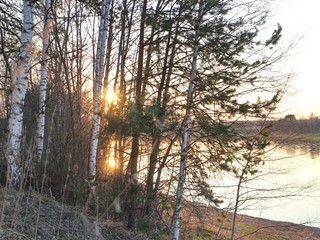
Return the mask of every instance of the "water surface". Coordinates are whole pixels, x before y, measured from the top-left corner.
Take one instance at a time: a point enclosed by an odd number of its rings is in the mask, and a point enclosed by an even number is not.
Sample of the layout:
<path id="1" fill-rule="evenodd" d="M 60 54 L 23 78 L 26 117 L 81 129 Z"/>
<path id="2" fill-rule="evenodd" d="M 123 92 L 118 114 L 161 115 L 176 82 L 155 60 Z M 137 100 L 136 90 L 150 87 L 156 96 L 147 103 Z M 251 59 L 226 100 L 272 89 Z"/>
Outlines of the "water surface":
<path id="1" fill-rule="evenodd" d="M 286 221 L 301 224 L 305 224 L 311 226 L 320 227 L 320 143 L 308 142 L 295 142 L 279 147 L 277 147 L 267 158 L 271 161 L 266 163 L 266 167 L 265 174 L 255 180 L 253 180 L 243 187 L 243 199 L 252 197 L 254 200 L 245 201 L 242 206 L 240 213 L 279 221 Z M 253 190 L 253 194 L 246 194 L 245 192 L 254 188 L 260 188 L 259 187 L 273 189 L 265 193 Z M 281 175 L 281 171 L 286 172 Z M 280 189 L 276 190 L 277 185 Z M 286 193 L 289 196 L 285 197 Z M 259 199 L 260 195 L 263 198 Z"/>

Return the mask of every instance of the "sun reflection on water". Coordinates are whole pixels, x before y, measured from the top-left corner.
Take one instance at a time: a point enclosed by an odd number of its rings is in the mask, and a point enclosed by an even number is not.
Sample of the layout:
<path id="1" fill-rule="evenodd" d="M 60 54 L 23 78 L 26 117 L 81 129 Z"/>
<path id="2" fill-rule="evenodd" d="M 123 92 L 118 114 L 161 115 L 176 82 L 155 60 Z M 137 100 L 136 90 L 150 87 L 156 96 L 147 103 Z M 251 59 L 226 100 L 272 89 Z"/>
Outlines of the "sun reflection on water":
<path id="1" fill-rule="evenodd" d="M 115 153 L 115 141 L 112 141 L 110 144 L 110 155 L 108 157 L 107 162 L 108 162 L 110 167 L 113 168 L 117 167 L 116 166 Z"/>

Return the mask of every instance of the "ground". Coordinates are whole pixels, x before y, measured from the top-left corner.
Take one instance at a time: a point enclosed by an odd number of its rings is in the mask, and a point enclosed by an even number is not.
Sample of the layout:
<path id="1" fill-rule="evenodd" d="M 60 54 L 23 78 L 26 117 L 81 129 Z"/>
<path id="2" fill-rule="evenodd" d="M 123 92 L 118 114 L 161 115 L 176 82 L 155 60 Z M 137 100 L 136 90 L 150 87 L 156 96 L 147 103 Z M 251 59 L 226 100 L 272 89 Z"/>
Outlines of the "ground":
<path id="1" fill-rule="evenodd" d="M 170 234 L 168 230 L 160 234 L 160 227 L 148 227 L 148 221 L 138 221 L 138 231 L 128 231 L 124 226 L 123 222 L 108 220 L 101 218 L 97 219 L 89 214 L 84 213 L 83 208 L 77 208 L 63 204 L 45 196 L 32 192 L 17 192 L 0 189 L 0 209 L 1 213 L 0 224 L 0 239 L 7 240 L 23 239 L 60 240 L 68 239 L 81 240 L 161 240 L 170 239 Z M 182 213 L 182 239 L 185 240 L 223 240 L 230 239 L 232 214 L 220 211 L 214 208 L 210 208 L 195 204 L 191 205 L 185 206 Z M 320 240 L 320 229 L 311 227 L 284 222 L 279 222 L 258 218 L 251 217 L 239 214 L 238 218 L 236 239 L 253 240 L 265 239 L 263 240 Z"/>
<path id="2" fill-rule="evenodd" d="M 235 239 L 252 240 L 316 240 L 320 240 L 320 228 L 311 227 L 287 222 L 272 221 L 270 220 L 238 214 L 237 219 L 236 232 Z M 207 240 L 212 239 L 221 240 L 230 239 L 232 226 L 231 224 L 233 215 L 231 213 L 227 213 L 214 208 L 209 208 L 202 206 L 197 206 L 190 208 L 186 207 L 184 212 L 185 216 L 181 219 L 185 219 L 184 224 L 189 227 L 185 231 L 184 239 L 196 239 Z M 201 215 L 201 218 L 197 217 Z"/>
<path id="3" fill-rule="evenodd" d="M 56 239 L 62 240 L 66 239 L 83 240 L 101 240 L 105 239 L 112 240 L 134 240 L 145 239 L 146 234 L 142 233 L 137 233 L 126 230 L 121 223 L 103 221 L 101 218 L 96 222 L 94 217 L 89 217 L 80 210 L 70 206 L 65 205 L 48 198 L 35 193 L 19 193 L 11 191 L 7 191 L 2 189 L 0 193 L 0 205 L 1 209 L 0 230 L 0 239 L 32 239 L 51 240 Z"/>

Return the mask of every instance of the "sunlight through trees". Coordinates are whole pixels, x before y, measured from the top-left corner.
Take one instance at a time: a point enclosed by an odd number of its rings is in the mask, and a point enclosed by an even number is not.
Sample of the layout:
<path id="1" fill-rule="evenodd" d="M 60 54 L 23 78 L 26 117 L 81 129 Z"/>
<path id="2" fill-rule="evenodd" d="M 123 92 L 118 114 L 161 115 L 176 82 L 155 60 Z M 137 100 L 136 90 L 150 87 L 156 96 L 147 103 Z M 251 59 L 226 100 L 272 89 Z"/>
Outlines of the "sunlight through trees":
<path id="1" fill-rule="evenodd" d="M 157 239 L 188 239 L 186 228 L 190 206 L 205 205 L 209 207 L 219 207 L 233 214 L 229 239 L 237 239 L 237 214 L 245 203 L 263 199 L 266 194 L 284 188 L 277 186 L 273 190 L 256 188 L 248 189 L 251 182 L 263 175 L 269 158 L 270 149 L 277 146 L 276 137 L 269 132 L 286 135 L 285 128 L 299 128 L 294 119 L 287 117 L 277 122 L 270 119 L 282 97 L 287 86 L 289 74 L 275 72 L 274 68 L 286 55 L 292 46 L 281 46 L 282 28 L 280 24 L 273 26 L 271 31 L 265 31 L 268 21 L 268 4 L 262 1 L 202 0 L 179 1 L 161 0 L 117 0 L 24 1 L 0 0 L 1 63 L 0 67 L 1 119 L 8 132 L 0 136 L 1 143 L 7 147 L 1 151 L 1 165 L 5 170 L 1 172 L 0 181 L 21 190 L 27 186 L 42 193 L 49 193 L 56 198 L 84 207 L 89 214 L 94 214 L 96 218 L 125 220 L 128 229 L 145 228 L 146 232 L 159 225 Z M 287 187 L 287 195 L 302 196 L 301 186 Z M 310 123 L 318 127 L 318 117 L 310 116 Z M 221 194 L 232 189 L 233 196 Z M 212 238 L 219 235 L 220 231 L 210 234 Z M 232 178 L 232 184 L 226 184 Z"/>

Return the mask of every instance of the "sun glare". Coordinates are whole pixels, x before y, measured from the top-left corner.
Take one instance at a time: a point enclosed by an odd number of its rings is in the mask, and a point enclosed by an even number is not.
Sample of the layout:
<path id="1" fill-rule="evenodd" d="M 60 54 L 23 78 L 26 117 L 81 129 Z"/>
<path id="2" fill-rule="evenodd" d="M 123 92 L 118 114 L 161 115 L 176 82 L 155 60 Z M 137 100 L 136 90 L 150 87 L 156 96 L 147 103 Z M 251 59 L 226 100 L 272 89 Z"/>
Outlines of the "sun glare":
<path id="1" fill-rule="evenodd" d="M 110 150 L 110 154 L 108 160 L 109 166 L 112 168 L 116 167 L 115 156 L 115 141 L 112 141 L 111 143 Z"/>
<path id="2" fill-rule="evenodd" d="M 116 166 L 114 158 L 110 158 L 109 161 L 109 163 L 110 167 L 114 168 Z"/>
<path id="3" fill-rule="evenodd" d="M 117 96 L 115 92 L 111 90 L 108 90 L 105 95 L 105 99 L 107 104 L 109 104 L 113 103 L 117 100 Z"/>

